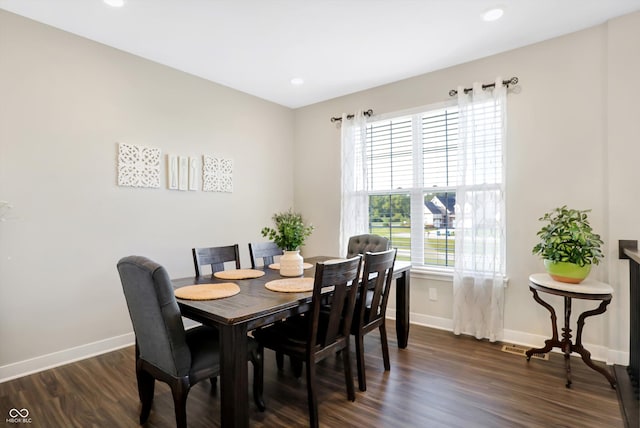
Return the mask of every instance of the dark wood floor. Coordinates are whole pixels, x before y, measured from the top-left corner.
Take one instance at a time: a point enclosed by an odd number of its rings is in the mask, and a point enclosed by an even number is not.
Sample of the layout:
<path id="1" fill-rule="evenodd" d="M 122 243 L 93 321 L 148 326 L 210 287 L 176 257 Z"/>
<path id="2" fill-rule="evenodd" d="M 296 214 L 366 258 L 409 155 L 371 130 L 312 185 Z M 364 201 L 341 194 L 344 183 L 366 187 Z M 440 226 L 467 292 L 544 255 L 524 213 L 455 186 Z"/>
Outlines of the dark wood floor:
<path id="1" fill-rule="evenodd" d="M 478 341 L 469 337 L 457 337 L 447 332 L 412 325 L 408 349 L 399 350 L 390 334 L 391 372 L 384 372 L 377 333 L 366 338 L 368 391 L 356 393 L 356 402 L 347 401 L 340 358 L 330 358 L 319 365 L 319 406 L 321 426 L 330 427 L 366 426 L 383 427 L 550 427 L 611 428 L 624 426 L 616 394 L 603 376 L 585 366 L 579 358 L 572 358 L 573 384 L 571 390 L 565 387 L 563 357 L 553 352 L 549 361 L 533 359 L 528 363 L 524 357 L 503 352 L 500 345 Z M 0 384 L 0 412 L 5 419 L 11 408 L 29 409 L 32 427 L 137 427 L 139 407 L 133 365 L 134 349 L 128 348 Z M 283 373 L 276 372 L 273 352 L 265 350 L 265 398 L 267 409 L 263 414 L 250 402 L 251 425 L 258 427 L 281 427 L 304 426 L 308 424 L 305 381 L 293 378 L 287 364 Z M 202 382 L 191 390 L 186 408 L 190 427 L 220 426 L 219 390 L 212 391 L 209 382 Z M 147 427 L 174 427 L 174 411 L 169 388 L 157 382 L 154 405 Z"/>

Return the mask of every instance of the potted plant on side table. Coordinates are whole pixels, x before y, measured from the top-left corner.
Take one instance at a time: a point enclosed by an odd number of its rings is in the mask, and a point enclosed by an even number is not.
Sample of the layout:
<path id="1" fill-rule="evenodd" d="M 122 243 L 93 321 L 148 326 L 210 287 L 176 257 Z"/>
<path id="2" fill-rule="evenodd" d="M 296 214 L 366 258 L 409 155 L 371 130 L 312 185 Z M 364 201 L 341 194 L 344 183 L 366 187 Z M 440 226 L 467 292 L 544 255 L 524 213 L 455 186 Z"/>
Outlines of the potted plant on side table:
<path id="1" fill-rule="evenodd" d="M 299 276 L 303 274 L 303 259 L 300 253 L 300 247 L 304 245 L 306 238 L 310 236 L 314 228 L 313 225 L 305 225 L 302 215 L 289 209 L 288 211 L 274 214 L 272 218 L 276 228 L 264 227 L 261 232 L 263 236 L 271 240 L 285 252 L 280 259 L 280 274 L 283 276 Z"/>
<path id="2" fill-rule="evenodd" d="M 544 260 L 545 267 L 550 276 L 557 281 L 578 284 L 589 275 L 592 264 L 598 264 L 603 257 L 601 249 L 602 241 L 599 234 L 594 233 L 589 223 L 587 214 L 591 210 L 583 210 L 569 209 L 566 205 L 545 214 L 539 220 L 548 223 L 537 232 L 539 241 L 534 247 L 532 252 L 541 256 Z"/>

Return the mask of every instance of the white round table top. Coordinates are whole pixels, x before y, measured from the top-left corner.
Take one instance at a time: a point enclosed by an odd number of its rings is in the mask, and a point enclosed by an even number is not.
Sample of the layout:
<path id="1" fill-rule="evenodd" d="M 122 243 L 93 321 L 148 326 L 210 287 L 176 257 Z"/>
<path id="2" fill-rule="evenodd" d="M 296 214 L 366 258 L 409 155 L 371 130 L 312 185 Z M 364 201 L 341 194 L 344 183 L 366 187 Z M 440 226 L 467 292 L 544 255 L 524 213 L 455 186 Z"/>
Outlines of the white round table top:
<path id="1" fill-rule="evenodd" d="M 577 284 L 566 283 L 553 280 L 547 273 L 536 273 L 529 276 L 529 281 L 537 285 L 552 289 L 583 294 L 613 294 L 613 288 L 608 284 L 592 279 L 588 278 Z"/>

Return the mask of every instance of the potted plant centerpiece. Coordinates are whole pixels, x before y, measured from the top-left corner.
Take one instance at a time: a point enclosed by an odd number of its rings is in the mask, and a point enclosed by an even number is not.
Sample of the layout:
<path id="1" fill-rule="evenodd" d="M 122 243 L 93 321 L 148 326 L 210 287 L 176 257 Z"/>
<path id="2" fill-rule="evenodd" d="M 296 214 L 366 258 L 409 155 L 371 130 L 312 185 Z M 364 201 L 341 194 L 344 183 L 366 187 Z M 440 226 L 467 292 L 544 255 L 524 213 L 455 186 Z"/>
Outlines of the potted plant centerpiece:
<path id="1" fill-rule="evenodd" d="M 276 228 L 264 227 L 261 232 L 263 236 L 269 238 L 285 252 L 280 259 L 280 274 L 283 276 L 300 276 L 303 272 L 303 259 L 300 253 L 300 247 L 304 245 L 306 238 L 310 236 L 314 228 L 313 225 L 305 225 L 301 214 L 296 213 L 289 209 L 288 211 L 274 214 L 272 218 Z"/>
<path id="2" fill-rule="evenodd" d="M 539 220 L 548 223 L 537 232 L 540 241 L 534 246 L 532 252 L 541 256 L 544 260 L 544 264 L 547 271 L 554 280 L 577 284 L 587 277 L 593 264 L 597 265 L 603 256 L 601 249 L 602 241 L 599 234 L 594 233 L 589 223 L 587 214 L 591 210 L 579 210 L 571 209 L 563 206 L 543 215 Z"/>

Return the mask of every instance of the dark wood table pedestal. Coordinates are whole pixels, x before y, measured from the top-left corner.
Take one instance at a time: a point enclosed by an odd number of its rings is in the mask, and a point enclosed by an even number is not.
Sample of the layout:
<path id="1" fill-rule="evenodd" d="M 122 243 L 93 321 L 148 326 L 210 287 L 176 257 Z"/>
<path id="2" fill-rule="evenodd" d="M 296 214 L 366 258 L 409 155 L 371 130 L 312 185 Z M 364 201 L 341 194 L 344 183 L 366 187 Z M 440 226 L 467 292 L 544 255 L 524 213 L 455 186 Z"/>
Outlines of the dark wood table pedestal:
<path id="1" fill-rule="evenodd" d="M 533 348 L 526 351 L 527 362 L 532 355 L 551 351 L 555 347 L 560 348 L 564 355 L 566 374 L 566 387 L 570 388 L 572 383 L 570 357 L 572 352 L 578 353 L 587 366 L 600 373 L 608 380 L 612 388 L 616 389 L 616 380 L 609 371 L 594 364 L 591 359 L 591 354 L 582 344 L 582 335 L 585 319 L 588 317 L 604 313 L 612 298 L 612 288 L 607 284 L 587 279 L 583 283 L 575 285 L 557 282 L 552 279 L 546 274 L 536 274 L 529 277 L 529 287 L 533 294 L 534 300 L 544 307 L 550 312 L 552 328 L 552 338 L 545 341 L 545 346 L 541 348 Z M 579 315 L 577 323 L 577 331 L 575 343 L 571 342 L 572 335 L 570 325 L 572 298 L 601 301 L 596 309 L 586 311 Z M 539 297 L 538 291 L 563 297 L 564 301 L 564 326 L 562 330 L 562 339 L 559 339 L 557 324 L 557 318 L 554 308 Z"/>

